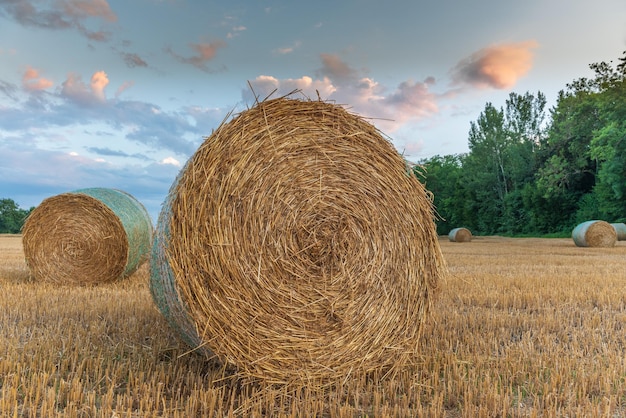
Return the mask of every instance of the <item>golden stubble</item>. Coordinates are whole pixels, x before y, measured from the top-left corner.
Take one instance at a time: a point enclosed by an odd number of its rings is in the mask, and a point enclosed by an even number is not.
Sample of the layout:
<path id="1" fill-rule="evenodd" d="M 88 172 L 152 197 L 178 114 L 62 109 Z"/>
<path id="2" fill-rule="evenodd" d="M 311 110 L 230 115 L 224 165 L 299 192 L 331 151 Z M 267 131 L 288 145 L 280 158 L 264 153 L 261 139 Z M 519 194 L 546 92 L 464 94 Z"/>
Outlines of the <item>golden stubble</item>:
<path id="1" fill-rule="evenodd" d="M 626 413 L 624 338 L 626 315 L 626 242 L 618 242 L 614 248 L 579 248 L 569 239 L 478 237 L 467 243 L 455 243 L 442 236 L 439 241 L 450 272 L 432 309 L 414 364 L 395 377 L 376 384 L 365 376 L 337 384 L 334 388 L 293 390 L 278 386 L 260 387 L 234 375 L 192 351 L 177 340 L 153 304 L 148 288 L 148 273 L 145 265 L 126 281 L 95 286 L 57 285 L 33 281 L 24 262 L 20 236 L 0 236 L 0 416 L 125 417 L 265 416 L 394 417 L 417 416 L 445 417 L 620 416 Z"/>

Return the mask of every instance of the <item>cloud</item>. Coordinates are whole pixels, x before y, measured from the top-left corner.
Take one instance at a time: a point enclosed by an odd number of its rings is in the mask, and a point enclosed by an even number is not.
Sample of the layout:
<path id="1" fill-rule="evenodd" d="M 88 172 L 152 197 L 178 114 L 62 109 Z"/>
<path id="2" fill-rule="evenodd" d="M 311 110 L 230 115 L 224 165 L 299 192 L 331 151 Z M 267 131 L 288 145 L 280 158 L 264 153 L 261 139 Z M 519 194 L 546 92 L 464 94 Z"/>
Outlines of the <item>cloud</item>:
<path id="1" fill-rule="evenodd" d="M 207 43 L 190 43 L 189 46 L 196 54 L 189 57 L 184 57 L 175 52 L 172 48 L 168 47 L 165 50 L 171 55 L 179 61 L 186 64 L 190 64 L 199 69 L 206 72 L 212 72 L 206 64 L 206 63 L 214 58 L 217 52 L 217 50 L 226 46 L 225 42 L 221 40 Z"/>
<path id="2" fill-rule="evenodd" d="M 295 41 L 292 46 L 281 48 L 275 49 L 272 53 L 279 55 L 286 55 L 292 53 L 298 48 L 302 45 L 300 41 Z"/>
<path id="3" fill-rule="evenodd" d="M 8 133 L 24 133 L 36 129 L 38 134 L 37 138 L 44 143 L 60 143 L 56 138 L 59 133 L 78 125 L 88 127 L 101 131 L 107 126 L 113 128 L 115 133 L 113 141 L 129 141 L 148 150 L 146 154 L 160 154 L 167 151 L 182 155 L 189 155 L 195 151 L 203 136 L 209 134 L 223 119 L 230 109 L 183 108 L 177 111 L 165 111 L 160 106 L 146 102 L 120 99 L 119 93 L 130 87 L 131 82 L 125 82 L 119 87 L 114 99 L 107 98 L 105 91 L 110 83 L 107 75 L 103 70 L 93 73 L 89 83 L 84 82 L 80 74 L 70 73 L 65 81 L 54 91 L 46 92 L 21 90 L 9 83 L 0 82 L 0 92 L 12 99 L 12 104 L 0 105 L 0 140 Z M 75 133 L 60 135 L 64 142 L 75 142 L 77 137 L 85 136 L 90 142 L 94 140 L 93 134 Z"/>
<path id="4" fill-rule="evenodd" d="M 93 74 L 89 86 L 86 85 L 82 80 L 81 76 L 73 73 L 70 73 L 67 78 L 62 84 L 61 95 L 64 97 L 83 105 L 95 105 L 104 103 L 106 101 L 106 97 L 104 91 L 109 82 L 107 75 L 104 71 L 99 71 Z"/>
<path id="5" fill-rule="evenodd" d="M 104 147 L 86 147 L 85 150 L 93 154 L 111 157 L 121 157 L 134 158 L 145 161 L 154 161 L 145 155 L 141 153 L 134 153 L 130 154 L 121 150 L 114 150 L 110 148 Z"/>
<path id="6" fill-rule="evenodd" d="M 525 75 L 532 67 L 533 54 L 532 49 L 538 47 L 538 42 L 532 41 L 494 45 L 482 49 L 461 60 L 451 71 L 452 79 L 454 84 L 466 84 L 480 88 L 486 88 L 505 89 L 513 87 L 519 79 Z"/>
<path id="7" fill-rule="evenodd" d="M 118 88 L 115 93 L 115 97 L 117 98 L 125 91 L 130 88 L 134 85 L 134 81 L 126 81 L 119 87 Z"/>
<path id="8" fill-rule="evenodd" d="M 4 100 L 0 106 L 0 153 L 6 158 L 5 165 L 0 164 L 0 196 L 11 196 L 23 207 L 29 207 L 52 195 L 84 187 L 109 187 L 123 189 L 140 199 L 155 219 L 170 186 L 187 157 L 195 152 L 205 136 L 221 123 L 230 109 L 208 108 L 199 106 L 183 108 L 176 111 L 166 110 L 153 103 L 106 97 L 105 92 L 111 83 L 105 71 L 97 71 L 89 78 L 71 73 L 63 83 L 46 91 L 27 90 L 0 80 L 0 95 L 4 94 L 13 100 Z M 29 71 L 26 80 L 36 80 L 40 73 Z M 124 83 L 118 90 L 122 90 L 130 83 Z"/>
<path id="9" fill-rule="evenodd" d="M 0 13 L 5 16 L 10 17 L 23 26 L 55 30 L 75 29 L 89 39 L 96 41 L 106 41 L 111 33 L 101 30 L 91 31 L 86 25 L 89 19 L 98 19 L 111 23 L 116 21 L 117 17 L 110 7 L 106 0 L 57 0 L 47 8 L 32 0 L 13 0 L 0 2 Z"/>
<path id="10" fill-rule="evenodd" d="M 435 84 L 434 78 L 429 77 L 422 82 L 416 82 L 412 80 L 403 81 L 392 91 L 372 78 L 366 76 L 352 67 L 335 54 L 321 54 L 322 67 L 315 73 L 328 77 L 337 88 L 333 95 L 333 99 L 351 104 L 357 112 L 379 120 L 376 122 L 382 130 L 394 131 L 403 123 L 412 119 L 422 119 L 430 116 L 438 112 L 437 96 L 430 91 L 430 86 Z"/>
<path id="11" fill-rule="evenodd" d="M 231 30 L 227 35 L 227 39 L 231 39 L 239 35 L 239 34 L 248 29 L 244 26 L 243 26 L 239 25 L 241 26 L 236 26 L 231 29 Z"/>
<path id="12" fill-rule="evenodd" d="M 357 78 L 357 71 L 353 69 L 347 64 L 341 60 L 339 56 L 332 54 L 326 54 L 324 53 L 320 55 L 323 67 L 316 72 L 322 76 L 326 76 L 332 79 L 340 82 L 353 81 Z"/>
<path id="13" fill-rule="evenodd" d="M 38 70 L 29 66 L 28 65 L 22 77 L 22 87 L 26 90 L 31 91 L 35 91 L 44 90 L 50 88 L 54 84 L 51 80 L 41 77 Z"/>
<path id="14" fill-rule="evenodd" d="M 73 152 L 40 149 L 29 147 L 16 147 L 11 144 L 0 140 L 0 151 L 7 159 L 6 164 L 0 166 L 0 176 L 3 180 L 0 184 L 0 197 L 11 197 L 23 208 L 34 207 L 47 197 L 86 187 L 103 187 L 120 189 L 129 193 L 141 201 L 155 221 L 172 182 L 181 168 L 178 166 L 156 162 L 146 165 L 133 163 L 115 164 L 105 162 L 100 158 L 92 158 Z"/>
<path id="15" fill-rule="evenodd" d="M 297 79 L 284 79 L 280 80 L 272 76 L 262 75 L 251 81 L 250 81 L 253 91 L 246 89 L 242 91 L 242 95 L 245 101 L 250 102 L 255 100 L 254 94 L 260 101 L 269 96 L 278 97 L 289 94 L 295 90 L 300 90 L 303 95 L 314 99 L 318 97 L 318 92 L 322 99 L 330 97 L 336 89 L 332 82 L 327 78 L 315 80 L 307 75 Z"/>
<path id="16" fill-rule="evenodd" d="M 413 118 L 420 119 L 426 118 L 438 113 L 437 96 L 430 91 L 430 86 L 435 84 L 434 78 L 430 77 L 422 82 L 415 82 L 411 80 L 405 81 L 399 84 L 395 91 L 383 99 L 383 103 L 395 109 L 395 113 L 401 115 L 402 120 Z"/>
<path id="17" fill-rule="evenodd" d="M 99 101 L 103 102 L 106 100 L 104 92 L 105 87 L 109 84 L 109 81 L 107 75 L 104 71 L 99 71 L 94 73 L 91 79 L 91 89 L 93 94 Z"/>
<path id="18" fill-rule="evenodd" d="M 273 92 L 275 97 L 285 95 L 297 89 L 305 96 L 315 99 L 319 96 L 323 100 L 332 100 L 340 104 L 349 104 L 352 110 L 366 117 L 370 117 L 380 129 L 390 132 L 397 130 L 404 122 L 424 119 L 439 113 L 438 101 L 440 97 L 431 91 L 436 79 L 429 77 L 420 82 L 408 80 L 402 82 L 394 89 L 389 89 L 371 78 L 365 76 L 334 54 L 321 54 L 322 67 L 316 71 L 316 79 L 306 75 L 296 79 L 280 79 L 267 75 L 260 76 L 250 82 L 255 95 L 261 100 Z M 249 90 L 242 90 L 242 97 L 247 103 L 255 99 Z"/>
<path id="19" fill-rule="evenodd" d="M 0 81 L 0 93 L 2 93 L 7 97 L 13 100 L 17 100 L 17 95 L 16 95 L 18 90 L 17 86 L 11 83 L 1 80 Z"/>
<path id="20" fill-rule="evenodd" d="M 181 165 L 180 161 L 170 156 L 165 158 L 160 161 L 160 164 L 167 165 L 172 165 L 178 167 L 182 166 Z"/>
<path id="21" fill-rule="evenodd" d="M 117 22 L 117 16 L 112 11 L 106 0 L 68 0 L 66 1 L 61 1 L 60 5 L 64 10 L 66 15 L 76 19 L 80 19 L 88 17 L 97 17 L 110 22 Z"/>
<path id="22" fill-rule="evenodd" d="M 138 54 L 132 53 L 122 53 L 119 55 L 121 55 L 124 61 L 129 68 L 142 67 L 148 67 L 148 66 L 147 62 L 142 59 Z"/>

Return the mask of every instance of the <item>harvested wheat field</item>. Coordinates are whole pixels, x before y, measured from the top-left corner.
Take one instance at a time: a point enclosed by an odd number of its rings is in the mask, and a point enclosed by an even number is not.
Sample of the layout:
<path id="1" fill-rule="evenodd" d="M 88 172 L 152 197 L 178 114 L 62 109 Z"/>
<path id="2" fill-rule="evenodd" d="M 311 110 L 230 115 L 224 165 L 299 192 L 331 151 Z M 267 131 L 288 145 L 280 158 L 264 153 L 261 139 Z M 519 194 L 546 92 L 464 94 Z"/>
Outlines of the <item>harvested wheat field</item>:
<path id="1" fill-rule="evenodd" d="M 626 412 L 626 359 L 624 352 L 626 341 L 626 241 L 609 248 L 580 248 L 569 239 L 520 239 L 474 236 L 471 242 L 460 246 L 441 236 L 439 242 L 450 271 L 426 323 L 414 363 L 390 381 L 358 376 L 323 389 L 312 387 L 290 390 L 280 386 L 258 386 L 219 367 L 180 343 L 150 298 L 147 265 L 124 281 L 89 287 L 41 283 L 32 279 L 25 264 L 19 236 L 0 236 L 0 416 L 31 417 L 286 417 L 307 416 L 330 417 L 499 417 L 624 416 Z"/>

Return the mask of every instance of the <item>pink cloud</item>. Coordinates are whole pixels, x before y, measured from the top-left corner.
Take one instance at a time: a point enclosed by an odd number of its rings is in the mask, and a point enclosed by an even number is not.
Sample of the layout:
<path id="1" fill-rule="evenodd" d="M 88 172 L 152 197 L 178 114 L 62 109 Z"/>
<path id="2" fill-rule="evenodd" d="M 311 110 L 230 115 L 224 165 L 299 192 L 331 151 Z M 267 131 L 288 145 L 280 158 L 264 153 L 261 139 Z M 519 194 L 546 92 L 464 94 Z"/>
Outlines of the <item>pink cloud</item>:
<path id="1" fill-rule="evenodd" d="M 274 92 L 273 97 L 281 96 L 296 90 L 300 90 L 304 96 L 315 99 L 319 96 L 323 100 L 332 100 L 338 103 L 348 105 L 350 109 L 366 117 L 372 118 L 377 126 L 387 132 L 396 131 L 404 122 L 419 120 L 429 117 L 439 112 L 437 102 L 439 97 L 431 91 L 431 86 L 435 84 L 434 78 L 430 77 L 421 82 L 409 80 L 402 82 L 392 92 L 372 78 L 363 76 L 337 55 L 329 54 L 321 54 L 322 68 L 317 72 L 318 78 L 306 76 L 296 79 L 279 79 L 267 75 L 258 77 L 250 83 L 257 97 L 261 99 Z M 251 100 L 252 93 L 244 89 L 243 96 L 245 100 Z"/>
<path id="2" fill-rule="evenodd" d="M 433 115 L 438 112 L 437 95 L 431 92 L 430 87 L 435 84 L 435 79 L 431 77 L 426 78 L 422 83 L 409 80 L 400 83 L 392 92 L 371 77 L 365 77 L 338 56 L 331 54 L 320 54 L 323 66 L 318 72 L 325 75 L 335 84 L 336 88 L 331 97 L 338 102 L 350 104 L 356 111 L 365 116 L 374 118 L 380 128 L 390 132 L 398 129 L 400 125 L 410 120 L 419 120 Z"/>
<path id="3" fill-rule="evenodd" d="M 399 115 L 401 115 L 401 120 L 412 118 L 420 119 L 428 117 L 438 113 L 437 96 L 430 91 L 430 86 L 435 83 L 434 78 L 430 77 L 422 82 L 415 82 L 411 80 L 405 81 L 399 84 L 395 91 L 384 99 L 384 103 L 392 106 Z"/>
<path id="4" fill-rule="evenodd" d="M 51 80 L 41 77 L 38 70 L 29 66 L 28 66 L 22 77 L 22 85 L 25 90 L 30 91 L 35 91 L 44 90 L 52 86 L 54 84 Z"/>
<path id="5" fill-rule="evenodd" d="M 89 87 L 84 83 L 80 75 L 72 73 L 69 74 L 67 79 L 62 84 L 61 95 L 80 103 L 90 105 L 104 103 L 106 100 L 104 89 L 109 83 L 108 77 L 104 71 L 98 71 L 92 75 Z"/>
<path id="6" fill-rule="evenodd" d="M 134 81 L 129 81 L 125 82 L 116 90 L 115 95 L 116 98 L 120 96 L 123 92 L 130 88 L 134 85 Z"/>
<path id="7" fill-rule="evenodd" d="M 532 41 L 494 45 L 477 51 L 459 62 L 452 71 L 452 79 L 455 84 L 467 84 L 481 88 L 487 88 L 504 89 L 513 87 L 519 79 L 525 75 L 532 68 L 533 60 L 532 49 L 538 47 L 538 42 Z"/>
<path id="8" fill-rule="evenodd" d="M 106 21 L 113 22 L 117 21 L 117 16 L 111 9 L 107 1 L 105 0 L 69 0 L 61 2 L 61 6 L 67 16 L 71 16 L 76 18 L 93 17 L 101 18 Z"/>
<path id="9" fill-rule="evenodd" d="M 189 43 L 190 48 L 196 52 L 196 54 L 190 57 L 184 57 L 176 53 L 170 47 L 165 50 L 181 62 L 190 64 L 206 72 L 210 72 L 208 66 L 207 68 L 206 63 L 214 58 L 218 49 L 226 46 L 225 42 L 221 40 L 207 43 Z"/>
<path id="10" fill-rule="evenodd" d="M 107 75 L 104 71 L 99 71 L 94 73 L 91 79 L 91 89 L 94 96 L 99 100 L 103 102 L 106 100 L 104 89 L 108 85 L 109 81 Z"/>

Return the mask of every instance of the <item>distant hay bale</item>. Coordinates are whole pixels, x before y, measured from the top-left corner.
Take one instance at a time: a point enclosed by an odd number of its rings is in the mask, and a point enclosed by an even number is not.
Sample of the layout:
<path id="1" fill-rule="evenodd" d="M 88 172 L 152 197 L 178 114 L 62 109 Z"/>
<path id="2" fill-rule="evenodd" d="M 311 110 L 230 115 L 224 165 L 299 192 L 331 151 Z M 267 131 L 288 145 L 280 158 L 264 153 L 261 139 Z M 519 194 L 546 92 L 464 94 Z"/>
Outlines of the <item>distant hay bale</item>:
<path id="1" fill-rule="evenodd" d="M 607 222 L 599 220 L 592 220 L 581 223 L 574 228 L 572 232 L 572 237 L 576 245 L 580 247 L 613 247 L 617 239 L 617 233 L 613 226 Z"/>
<path id="2" fill-rule="evenodd" d="M 626 224 L 624 223 L 612 223 L 611 225 L 615 230 L 617 235 L 617 239 L 618 241 L 622 241 L 626 240 Z"/>
<path id="3" fill-rule="evenodd" d="M 364 372 L 397 372 L 416 358 L 419 337 L 445 265 L 437 239 L 432 204 L 423 187 L 388 140 L 370 124 L 340 106 L 327 102 L 281 98 L 264 101 L 221 124 L 191 157 L 172 186 L 159 216 L 151 259 L 150 289 L 156 304 L 170 324 L 186 342 L 199 351 L 237 368 L 240 374 L 269 383 L 327 382 Z"/>
<path id="4" fill-rule="evenodd" d="M 453 242 L 470 242 L 472 238 L 472 234 L 470 230 L 466 228 L 460 227 L 459 228 L 455 228 L 450 231 L 448 235 L 449 240 Z"/>
<path id="5" fill-rule="evenodd" d="M 46 199 L 31 212 L 23 227 L 23 243 L 26 261 L 35 279 L 59 283 L 90 284 L 109 282 L 129 276 L 148 258 L 151 244 L 152 223 L 149 215 L 141 203 L 127 193 L 120 190 L 103 188 L 88 188 L 57 195 Z"/>

